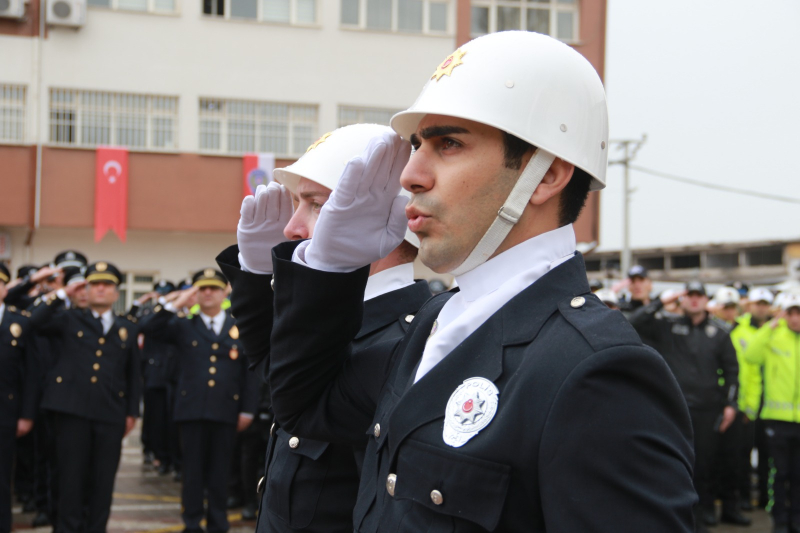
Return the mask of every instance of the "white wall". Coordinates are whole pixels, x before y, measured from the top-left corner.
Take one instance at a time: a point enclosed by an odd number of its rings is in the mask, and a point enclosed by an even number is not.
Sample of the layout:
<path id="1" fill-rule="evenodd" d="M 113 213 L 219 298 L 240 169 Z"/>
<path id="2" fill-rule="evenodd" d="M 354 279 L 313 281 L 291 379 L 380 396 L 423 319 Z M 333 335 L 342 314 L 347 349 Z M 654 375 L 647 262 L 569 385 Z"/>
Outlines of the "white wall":
<path id="1" fill-rule="evenodd" d="M 205 96 L 316 104 L 320 106 L 319 135 L 337 127 L 337 105 L 342 104 L 403 109 L 412 104 L 422 86 L 438 65 L 455 47 L 454 36 L 441 37 L 344 30 L 339 28 L 339 1 L 318 0 L 320 26 L 312 28 L 230 20 L 202 15 L 200 0 L 183 0 L 179 14 L 167 16 L 89 8 L 86 25 L 78 29 L 52 27 L 43 49 L 43 96 L 46 111 L 49 87 L 152 93 L 179 96 L 179 152 L 198 151 L 198 97 Z M 31 83 L 34 39 L 0 36 L 0 83 Z M 451 26 L 454 30 L 455 1 L 450 4 Z M 42 113 L 41 126 L 47 131 L 48 113 Z"/>

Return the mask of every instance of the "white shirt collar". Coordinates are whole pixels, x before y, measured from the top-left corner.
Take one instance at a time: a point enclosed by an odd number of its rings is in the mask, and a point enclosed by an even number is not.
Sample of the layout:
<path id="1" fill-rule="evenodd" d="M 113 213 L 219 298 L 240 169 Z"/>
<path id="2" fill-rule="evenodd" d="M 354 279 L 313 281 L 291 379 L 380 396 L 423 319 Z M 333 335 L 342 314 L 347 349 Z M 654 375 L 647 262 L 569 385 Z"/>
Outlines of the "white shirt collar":
<path id="1" fill-rule="evenodd" d="M 545 273 L 573 255 L 576 248 L 576 239 L 572 225 L 567 225 L 529 239 L 490 259 L 481 265 L 466 273 L 456 277 L 456 281 L 464 298 L 465 302 L 472 302 L 484 296 L 493 292 L 506 282 L 518 274 L 542 266 Z"/>
<path id="2" fill-rule="evenodd" d="M 0 323 L 1 325 L 4 317 L 5 309 L 5 305 L 4 303 L 0 303 Z"/>
<path id="3" fill-rule="evenodd" d="M 100 318 L 103 328 L 104 334 L 108 333 L 112 326 L 114 321 L 114 316 L 113 311 L 110 309 L 103 313 L 100 314 L 93 310 L 91 310 L 92 315 L 96 318 Z"/>
<path id="4" fill-rule="evenodd" d="M 379 272 L 369 277 L 365 289 L 364 302 L 382 295 L 414 284 L 414 274 L 413 263 L 406 263 Z"/>
<path id="5" fill-rule="evenodd" d="M 218 336 L 224 323 L 225 318 L 225 314 L 222 310 L 213 317 L 208 316 L 201 311 L 199 314 L 203 321 L 207 327 L 210 325 Z"/>

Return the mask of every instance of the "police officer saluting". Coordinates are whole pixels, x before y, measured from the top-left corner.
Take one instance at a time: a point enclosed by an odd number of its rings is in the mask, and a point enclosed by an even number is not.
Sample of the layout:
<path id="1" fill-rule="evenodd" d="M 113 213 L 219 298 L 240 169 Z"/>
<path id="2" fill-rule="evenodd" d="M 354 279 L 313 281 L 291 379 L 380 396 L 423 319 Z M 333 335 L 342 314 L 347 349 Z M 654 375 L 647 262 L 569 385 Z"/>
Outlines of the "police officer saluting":
<path id="1" fill-rule="evenodd" d="M 417 149 L 405 165 L 408 145 L 392 133 L 375 138 L 361 156 L 350 160 L 328 203 L 322 207 L 312 240 L 274 247 L 275 317 L 269 361 L 274 415 L 286 432 L 302 437 L 358 442 L 366 435 L 369 441 L 353 518 L 356 531 L 687 532 L 692 525 L 691 424 L 677 384 L 660 356 L 642 343 L 621 314 L 610 310 L 591 293 L 572 227 L 590 190 L 603 188 L 607 163 L 607 120 L 604 90 L 595 70 L 579 53 L 552 38 L 529 32 L 499 32 L 475 39 L 443 60 L 411 109 L 394 116 L 391 127 Z M 369 266 L 401 242 L 407 226 L 420 238 L 420 260 L 437 273 L 454 272 L 460 290 L 435 296 L 419 310 L 404 338 L 352 352 L 351 342 L 359 327 Z M 401 185 L 413 194 L 409 204 L 398 195 Z"/>
<path id="2" fill-rule="evenodd" d="M 174 412 L 175 422 L 179 424 L 183 446 L 182 515 L 186 532 L 202 532 L 200 521 L 206 516 L 208 533 L 226 532 L 229 528 L 226 509 L 229 474 L 236 432 L 245 430 L 252 421 L 258 394 L 255 378 L 247 375 L 247 364 L 243 355 L 237 327 L 232 316 L 220 308 L 226 295 L 227 281 L 222 272 L 209 268 L 197 272 L 193 277 L 193 287 L 164 299 L 154 308 L 155 314 L 142 324 L 142 332 L 148 337 L 171 340 L 177 345 L 178 392 Z M 180 311 L 196 294 L 201 312 L 187 319 Z M 204 488 L 207 492 L 208 508 L 204 513 Z"/>
<path id="3" fill-rule="evenodd" d="M 26 435 L 32 428 L 35 415 L 38 391 L 33 354 L 30 347 L 30 329 L 28 318 L 24 316 L 14 307 L 5 305 L 6 285 L 10 280 L 9 270 L 0 262 L 0 532 L 9 532 L 11 528 L 11 478 L 16 438 Z"/>
<path id="4" fill-rule="evenodd" d="M 388 127 L 371 124 L 358 124 L 341 128 L 323 136 L 294 164 L 275 171 L 276 180 L 285 187 L 273 184 L 244 201 L 238 233 L 239 247 L 231 247 L 218 257 L 218 261 L 230 278 L 234 287 L 232 299 L 234 314 L 248 318 L 241 325 L 243 339 L 257 340 L 246 345 L 249 358 L 266 369 L 269 328 L 272 323 L 270 276 L 272 269 L 271 247 L 287 239 L 300 240 L 313 236 L 317 215 L 335 187 L 347 162 L 362 153 L 373 137 L 392 132 Z M 355 446 L 297 437 L 276 426 L 271 444 L 258 527 L 258 533 L 299 531 L 308 532 L 353 531 L 352 510 L 356 500 L 360 471 L 367 438 L 360 435 Z M 363 322 L 353 341 L 358 349 L 403 336 L 418 310 L 431 295 L 428 283 L 413 279 L 413 261 L 417 254 L 418 239 L 412 234 L 406 233 L 405 239 L 384 258 L 372 264 L 364 295 Z M 240 253 L 242 263 L 251 273 L 241 272 L 235 251 Z M 282 215 L 271 219 L 277 207 Z M 292 200 L 298 208 L 292 210 Z"/>
<path id="5" fill-rule="evenodd" d="M 119 462 L 123 437 L 132 429 L 139 414 L 140 376 L 135 348 L 136 335 L 128 329 L 128 323 L 113 314 L 112 307 L 119 297 L 118 289 L 122 276 L 115 266 L 106 262 L 97 262 L 87 268 L 84 282 L 72 284 L 51 295 L 33 308 L 31 322 L 36 330 L 51 336 L 55 363 L 45 377 L 45 389 L 42 408 L 53 412 L 58 466 L 58 513 L 56 529 L 59 533 L 105 531 L 109 517 L 115 476 Z M 66 300 L 85 284 L 88 288 L 88 309 L 66 308 Z"/>

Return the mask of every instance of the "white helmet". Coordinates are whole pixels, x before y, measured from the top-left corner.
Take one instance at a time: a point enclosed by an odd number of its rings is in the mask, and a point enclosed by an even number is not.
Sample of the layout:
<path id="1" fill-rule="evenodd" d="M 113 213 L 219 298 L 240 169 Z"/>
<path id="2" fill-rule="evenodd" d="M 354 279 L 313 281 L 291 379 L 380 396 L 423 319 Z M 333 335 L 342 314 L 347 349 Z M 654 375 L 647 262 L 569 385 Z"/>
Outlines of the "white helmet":
<path id="1" fill-rule="evenodd" d="M 756 302 L 763 301 L 771 305 L 774 300 L 773 293 L 768 289 L 762 287 L 751 289 L 748 293 L 748 300 L 752 302 Z"/>
<path id="2" fill-rule="evenodd" d="M 287 167 L 275 169 L 273 173 L 275 180 L 286 187 L 293 195 L 301 178 L 306 178 L 327 188 L 333 190 L 336 186 L 348 162 L 353 158 L 362 155 L 370 140 L 385 133 L 393 131 L 389 127 L 375 124 L 356 124 L 343 127 L 325 134 L 312 144 L 301 158 Z M 419 240 L 416 235 L 407 230 L 405 240 L 418 248 Z M 410 193 L 403 191 L 409 197 Z"/>
<path id="3" fill-rule="evenodd" d="M 735 289 L 731 287 L 721 287 L 715 294 L 713 299 L 718 305 L 723 306 L 731 304 L 738 304 L 740 300 L 740 296 L 739 292 Z"/>
<path id="4" fill-rule="evenodd" d="M 614 306 L 618 306 L 619 300 L 616 294 L 612 290 L 608 289 L 601 289 L 595 292 L 595 294 L 600 300 L 602 302 L 606 304 L 613 304 Z"/>
<path id="5" fill-rule="evenodd" d="M 800 294 L 787 293 L 785 299 L 784 297 L 781 303 L 781 308 L 786 311 L 792 308 L 796 307 L 800 308 Z"/>
<path id="6" fill-rule="evenodd" d="M 606 97 L 601 80 L 592 65 L 580 54 L 564 43 L 545 35 L 522 31 L 508 31 L 486 35 L 467 43 L 445 59 L 427 82 L 415 103 L 407 110 L 396 114 L 390 122 L 394 130 L 408 140 L 426 114 L 450 116 L 475 121 L 514 135 L 538 148 L 522 173 L 495 220 L 464 262 L 451 272 L 456 275 L 465 273 L 486 261 L 497 249 L 520 218 L 531 196 L 556 157 L 573 164 L 592 176 L 591 190 L 604 189 L 608 155 L 608 123 Z"/>
<path id="7" fill-rule="evenodd" d="M 408 140 L 426 114 L 446 115 L 471 120 L 505 131 L 582 169 L 593 177 L 592 190 L 604 189 L 608 155 L 608 122 L 606 98 L 602 83 L 595 69 L 581 54 L 562 42 L 543 34 L 521 31 L 507 31 L 486 35 L 468 42 L 445 59 L 425 86 L 413 106 L 391 118 L 391 127 L 404 138 Z"/>

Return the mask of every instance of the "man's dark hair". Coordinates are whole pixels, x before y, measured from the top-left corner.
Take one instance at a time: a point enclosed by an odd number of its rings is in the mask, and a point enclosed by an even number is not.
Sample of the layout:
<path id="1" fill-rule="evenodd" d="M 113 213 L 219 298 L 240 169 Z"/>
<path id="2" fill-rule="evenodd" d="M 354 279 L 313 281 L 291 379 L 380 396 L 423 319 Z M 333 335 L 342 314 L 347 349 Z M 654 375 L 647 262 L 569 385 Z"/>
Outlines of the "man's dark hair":
<path id="1" fill-rule="evenodd" d="M 592 179 L 590 175 L 580 168 L 575 167 L 572 178 L 563 190 L 560 197 L 559 216 L 559 226 L 568 225 L 576 221 L 587 200 Z M 523 157 L 530 151 L 535 150 L 535 146 L 507 132 L 502 132 L 504 140 L 504 163 L 507 168 L 517 170 L 521 168 Z"/>

